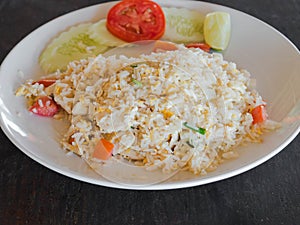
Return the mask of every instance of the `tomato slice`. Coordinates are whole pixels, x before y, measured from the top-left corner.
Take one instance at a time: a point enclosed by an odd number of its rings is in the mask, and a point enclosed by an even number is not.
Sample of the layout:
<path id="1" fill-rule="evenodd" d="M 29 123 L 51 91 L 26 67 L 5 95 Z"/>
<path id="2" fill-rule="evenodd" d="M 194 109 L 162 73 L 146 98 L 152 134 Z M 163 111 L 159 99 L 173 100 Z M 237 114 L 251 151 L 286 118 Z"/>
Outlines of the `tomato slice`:
<path id="1" fill-rule="evenodd" d="M 211 48 L 208 44 L 204 43 L 191 43 L 184 45 L 188 48 L 199 48 L 206 52 L 210 52 Z"/>
<path id="2" fill-rule="evenodd" d="M 145 40 L 155 40 L 160 38 L 164 34 L 166 22 L 165 21 L 165 17 L 162 8 L 156 3 L 152 1 L 148 0 L 125 0 L 118 3 L 112 7 L 108 13 L 107 18 L 107 28 L 112 34 L 121 39 L 125 41 L 130 42 Z"/>
<path id="3" fill-rule="evenodd" d="M 159 40 L 155 41 L 153 50 L 151 51 L 156 52 L 173 51 L 174 51 L 178 49 L 178 48 L 174 43 L 165 41 L 164 41 Z"/>
<path id="4" fill-rule="evenodd" d="M 43 97 L 39 97 L 35 103 L 29 108 L 29 112 L 30 111 L 33 113 L 41 116 L 50 117 L 54 116 L 58 111 L 59 110 L 59 106 L 56 104 L 54 100 L 47 96 L 41 96 Z"/>

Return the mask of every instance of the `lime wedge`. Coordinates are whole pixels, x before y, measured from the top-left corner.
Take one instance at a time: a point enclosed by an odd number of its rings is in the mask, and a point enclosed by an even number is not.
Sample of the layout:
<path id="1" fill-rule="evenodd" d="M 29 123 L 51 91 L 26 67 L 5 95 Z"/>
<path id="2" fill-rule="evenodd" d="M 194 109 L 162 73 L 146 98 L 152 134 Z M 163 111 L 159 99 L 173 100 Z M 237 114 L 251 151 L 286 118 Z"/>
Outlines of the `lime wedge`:
<path id="1" fill-rule="evenodd" d="M 209 45 L 214 49 L 221 50 L 225 50 L 227 47 L 229 43 L 231 31 L 231 25 L 230 16 L 228 13 L 224 12 L 214 12 L 206 15 L 204 22 L 204 36 L 205 42 Z"/>

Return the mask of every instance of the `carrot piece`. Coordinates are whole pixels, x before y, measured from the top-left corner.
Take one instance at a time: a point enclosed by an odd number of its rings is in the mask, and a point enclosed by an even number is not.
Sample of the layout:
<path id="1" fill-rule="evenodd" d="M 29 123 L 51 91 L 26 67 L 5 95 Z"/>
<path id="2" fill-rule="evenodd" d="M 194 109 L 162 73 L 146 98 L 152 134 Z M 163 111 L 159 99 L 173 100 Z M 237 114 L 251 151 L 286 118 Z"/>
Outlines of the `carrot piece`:
<path id="1" fill-rule="evenodd" d="M 74 138 L 70 136 L 68 142 L 71 146 L 74 141 L 75 143 L 75 138 Z"/>
<path id="2" fill-rule="evenodd" d="M 95 147 L 93 155 L 94 158 L 97 158 L 101 160 L 106 160 L 112 155 L 113 147 L 114 149 L 114 144 L 104 139 L 101 139 L 97 144 Z"/>
<path id="3" fill-rule="evenodd" d="M 266 110 L 265 105 L 259 105 L 255 107 L 251 112 L 253 120 L 253 124 L 263 123 L 267 118 L 268 115 L 267 114 Z"/>
<path id="4" fill-rule="evenodd" d="M 178 49 L 176 45 L 170 42 L 158 40 L 156 41 L 155 41 L 154 45 L 153 52 L 171 51 L 177 50 Z"/>

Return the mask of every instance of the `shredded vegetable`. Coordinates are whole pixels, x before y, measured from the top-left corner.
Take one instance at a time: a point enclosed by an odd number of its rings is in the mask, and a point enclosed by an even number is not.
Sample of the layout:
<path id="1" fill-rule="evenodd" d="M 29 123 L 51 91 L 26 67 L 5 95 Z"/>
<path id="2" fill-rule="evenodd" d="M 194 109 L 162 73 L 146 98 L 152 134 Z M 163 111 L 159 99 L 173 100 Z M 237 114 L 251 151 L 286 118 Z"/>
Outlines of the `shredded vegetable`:
<path id="1" fill-rule="evenodd" d="M 183 125 L 188 128 L 199 133 L 203 135 L 205 135 L 206 131 L 206 129 L 201 127 L 197 128 L 193 127 L 186 122 L 184 122 Z"/>

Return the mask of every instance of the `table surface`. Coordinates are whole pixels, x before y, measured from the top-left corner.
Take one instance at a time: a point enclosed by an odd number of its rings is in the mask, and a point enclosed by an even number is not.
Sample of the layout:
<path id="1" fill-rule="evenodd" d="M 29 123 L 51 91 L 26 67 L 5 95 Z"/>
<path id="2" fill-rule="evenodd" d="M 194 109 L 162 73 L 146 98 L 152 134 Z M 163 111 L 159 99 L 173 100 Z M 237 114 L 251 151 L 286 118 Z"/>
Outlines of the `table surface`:
<path id="1" fill-rule="evenodd" d="M 98 186 L 78 181 L 52 171 L 33 161 L 14 146 L 0 129 L 1 156 L 0 161 L 0 224 L 145 224 L 217 224 L 252 225 L 256 224 L 293 225 L 300 224 L 300 152 L 300 135 L 280 153 L 262 165 L 238 176 L 218 182 L 197 187 L 165 191 L 138 191 L 122 190 Z M 48 21 L 58 16 L 89 5 L 104 2 L 95 0 L 0 0 L 0 62 L 21 39 L 36 28 Z M 251 1 L 241 0 L 215 0 L 208 1 L 228 6 L 240 10 L 256 17 L 270 24 L 288 37 L 296 46 L 300 49 L 300 0 L 278 0 Z"/>

